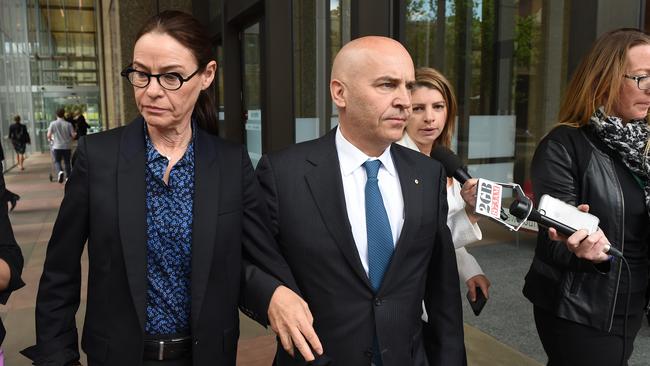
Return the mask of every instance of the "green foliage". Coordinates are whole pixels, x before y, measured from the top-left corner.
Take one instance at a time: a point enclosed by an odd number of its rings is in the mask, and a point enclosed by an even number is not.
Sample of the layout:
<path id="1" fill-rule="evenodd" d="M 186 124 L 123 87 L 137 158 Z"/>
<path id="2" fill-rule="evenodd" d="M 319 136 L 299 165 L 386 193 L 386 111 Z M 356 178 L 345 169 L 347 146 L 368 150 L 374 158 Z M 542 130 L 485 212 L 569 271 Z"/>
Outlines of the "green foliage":
<path id="1" fill-rule="evenodd" d="M 537 18 L 537 14 L 533 14 L 525 16 L 518 16 L 516 20 L 515 29 L 515 48 L 514 53 L 515 63 L 517 67 L 528 68 L 534 68 L 539 61 L 540 53 L 540 49 L 539 44 L 541 40 L 541 25 Z"/>

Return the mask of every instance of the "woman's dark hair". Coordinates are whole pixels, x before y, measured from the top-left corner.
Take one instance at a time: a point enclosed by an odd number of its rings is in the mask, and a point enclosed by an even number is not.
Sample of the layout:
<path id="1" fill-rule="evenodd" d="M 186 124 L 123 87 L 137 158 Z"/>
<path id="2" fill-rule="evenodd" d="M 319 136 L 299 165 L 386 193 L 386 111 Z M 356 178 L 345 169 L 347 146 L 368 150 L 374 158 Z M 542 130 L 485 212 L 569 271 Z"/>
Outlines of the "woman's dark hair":
<path id="1" fill-rule="evenodd" d="M 197 61 L 199 68 L 199 72 L 203 72 L 208 63 L 214 59 L 210 39 L 205 28 L 199 21 L 189 14 L 179 11 L 167 10 L 150 18 L 139 31 L 135 41 L 139 40 L 143 35 L 154 32 L 162 34 L 166 34 L 173 38 L 185 47 L 191 51 Z M 207 131 L 216 135 L 218 132 L 218 118 L 214 102 L 214 90 L 211 84 L 209 87 L 201 91 L 193 111 L 193 115 L 200 127 Z"/>
<path id="2" fill-rule="evenodd" d="M 18 115 L 16 115 L 15 117 L 14 115 L 14 119 L 13 117 L 15 123 L 20 123 L 21 119 L 22 118 Z"/>

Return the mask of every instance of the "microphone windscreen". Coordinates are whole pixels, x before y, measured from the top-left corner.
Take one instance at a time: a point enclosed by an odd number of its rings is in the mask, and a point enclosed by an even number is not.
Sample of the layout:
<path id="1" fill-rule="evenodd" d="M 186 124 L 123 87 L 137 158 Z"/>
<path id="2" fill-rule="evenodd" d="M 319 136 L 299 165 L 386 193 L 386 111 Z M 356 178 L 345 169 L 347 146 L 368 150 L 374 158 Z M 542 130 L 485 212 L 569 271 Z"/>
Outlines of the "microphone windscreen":
<path id="1" fill-rule="evenodd" d="M 442 164 L 446 171 L 447 177 L 454 177 L 454 175 L 458 169 L 463 167 L 462 160 L 454 153 L 449 149 L 441 145 L 438 145 L 433 148 L 431 152 L 430 157 L 437 160 Z"/>

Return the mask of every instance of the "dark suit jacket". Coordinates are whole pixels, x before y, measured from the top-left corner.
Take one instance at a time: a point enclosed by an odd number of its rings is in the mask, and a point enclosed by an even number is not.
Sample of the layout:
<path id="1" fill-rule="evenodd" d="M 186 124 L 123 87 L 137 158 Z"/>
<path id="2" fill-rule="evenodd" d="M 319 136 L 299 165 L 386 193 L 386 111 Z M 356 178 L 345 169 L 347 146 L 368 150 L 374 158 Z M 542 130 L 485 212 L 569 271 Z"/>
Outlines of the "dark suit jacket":
<path id="1" fill-rule="evenodd" d="M 10 269 L 10 281 L 7 288 L 0 292 L 0 304 L 6 304 L 11 293 L 16 290 L 24 286 L 21 276 L 24 262 L 21 250 L 15 239 L 7 211 L 7 202 L 1 199 L 0 204 L 0 259 L 4 260 L 8 265 Z M 1 171 L 2 168 L 0 164 L 0 197 L 4 197 L 5 188 L 5 184 L 3 175 Z M 5 328 L 0 320 L 0 345 L 6 334 Z"/>
<path id="2" fill-rule="evenodd" d="M 78 358 L 78 340 L 75 316 L 80 300 L 81 275 L 80 258 L 87 239 L 89 263 L 86 316 L 81 344 L 90 365 L 140 365 L 142 359 L 147 293 L 145 179 L 145 144 L 142 117 L 127 126 L 83 137 L 79 141 L 76 160 L 50 240 L 38 293 L 36 311 L 37 345 L 23 352 L 38 364 L 61 365 Z M 257 300 L 250 306 L 265 322 L 266 307 L 277 282 L 272 278 L 259 279 L 264 273 L 256 268 L 244 267 L 250 257 L 269 259 L 275 269 L 283 267 L 274 263 L 275 259 L 267 256 L 270 237 L 259 214 L 259 195 L 251 164 L 246 151 L 242 146 L 226 142 L 198 128 L 194 139 L 195 157 L 195 189 L 194 193 L 191 292 L 191 326 L 194 365 L 235 365 L 236 349 L 238 337 L 238 305 L 242 268 L 247 268 L 247 276 L 265 284 L 266 292 L 257 291 L 249 296 Z M 255 304 L 263 304 L 255 310 Z"/>
<path id="3" fill-rule="evenodd" d="M 441 165 L 426 156 L 395 144 L 390 149 L 398 172 L 403 196 L 405 221 L 391 262 L 378 293 L 374 293 L 361 263 L 351 231 L 346 209 L 339 163 L 335 145 L 335 129 L 325 136 L 263 157 L 257 169 L 257 175 L 265 194 L 270 216 L 270 227 L 303 295 L 313 314 L 315 329 L 324 347 L 325 354 L 333 360 L 333 365 L 356 366 L 369 366 L 374 335 L 376 330 L 384 366 L 423 365 L 424 354 L 421 341 L 421 319 L 423 298 L 434 330 L 436 357 L 429 360 L 429 365 L 452 366 L 465 364 L 460 290 L 453 245 L 447 224 L 446 181 Z M 278 365 L 299 365 L 279 346 L 276 358 Z"/>

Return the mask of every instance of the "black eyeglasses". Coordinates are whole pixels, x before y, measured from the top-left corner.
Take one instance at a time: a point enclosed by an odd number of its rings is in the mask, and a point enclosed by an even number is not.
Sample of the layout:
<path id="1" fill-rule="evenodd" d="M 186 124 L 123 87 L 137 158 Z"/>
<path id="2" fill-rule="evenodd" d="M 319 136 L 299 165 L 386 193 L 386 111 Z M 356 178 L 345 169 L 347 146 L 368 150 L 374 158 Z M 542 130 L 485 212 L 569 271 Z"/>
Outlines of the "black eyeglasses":
<path id="1" fill-rule="evenodd" d="M 148 86 L 152 77 L 156 78 L 160 86 L 165 89 L 172 91 L 180 89 L 184 82 L 188 81 L 200 71 L 200 67 L 194 72 L 186 78 L 184 78 L 178 73 L 174 72 L 158 74 L 153 74 L 133 69 L 130 64 L 119 74 L 126 78 L 132 86 L 140 88 L 144 88 Z"/>
<path id="2" fill-rule="evenodd" d="M 650 88 L 650 75 L 644 75 L 636 76 L 624 75 L 624 77 L 632 80 L 636 81 L 637 85 L 637 87 L 641 90 L 649 90 Z"/>

